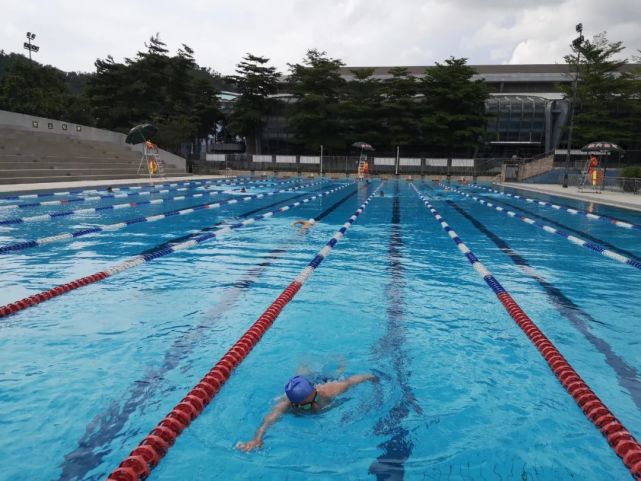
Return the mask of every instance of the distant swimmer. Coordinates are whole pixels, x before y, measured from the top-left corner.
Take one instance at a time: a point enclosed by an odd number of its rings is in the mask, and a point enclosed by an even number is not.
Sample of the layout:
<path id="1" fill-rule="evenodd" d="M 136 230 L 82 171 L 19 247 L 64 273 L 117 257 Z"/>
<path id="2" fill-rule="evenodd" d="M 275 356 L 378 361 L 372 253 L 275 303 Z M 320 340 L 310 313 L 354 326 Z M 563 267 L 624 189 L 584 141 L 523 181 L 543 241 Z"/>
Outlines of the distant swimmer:
<path id="1" fill-rule="evenodd" d="M 246 193 L 246 190 L 244 186 L 242 186 L 240 190 L 241 193 Z"/>
<path id="2" fill-rule="evenodd" d="M 312 227 L 312 226 L 316 224 L 316 222 L 314 218 L 307 220 L 298 220 L 292 223 L 292 227 L 295 227 L 300 228 L 301 231 L 306 230 Z"/>
<path id="3" fill-rule="evenodd" d="M 345 380 L 324 382 L 314 385 L 310 380 L 303 376 L 296 376 L 290 379 L 285 388 L 286 397 L 281 397 L 270 413 L 265 416 L 253 439 L 244 443 L 239 441 L 237 448 L 246 452 L 263 446 L 263 438 L 267 430 L 271 426 L 284 414 L 288 412 L 295 414 L 316 414 L 331 406 L 331 402 L 338 396 L 354 386 L 367 381 L 376 382 L 378 378 L 372 374 L 353 375 Z"/>
<path id="4" fill-rule="evenodd" d="M 380 197 L 384 197 L 385 195 L 383 190 L 381 190 L 379 194 Z"/>

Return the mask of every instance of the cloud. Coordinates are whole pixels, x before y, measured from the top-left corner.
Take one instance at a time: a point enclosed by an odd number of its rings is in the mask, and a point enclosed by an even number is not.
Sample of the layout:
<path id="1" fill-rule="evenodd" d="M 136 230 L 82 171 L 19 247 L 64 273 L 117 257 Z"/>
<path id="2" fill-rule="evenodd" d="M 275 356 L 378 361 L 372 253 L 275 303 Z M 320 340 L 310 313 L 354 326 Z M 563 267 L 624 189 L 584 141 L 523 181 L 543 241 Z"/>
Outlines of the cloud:
<path id="1" fill-rule="evenodd" d="M 622 40 L 628 48 L 625 53 L 630 56 L 641 47 L 641 31 L 638 27 L 641 5 L 637 0 L 540 0 L 533 4 L 514 0 L 399 0 L 392 2 L 381 0 L 273 0 L 269 2 L 250 0 L 183 0 L 179 5 L 170 0 L 138 1 L 112 0 L 107 8 L 105 2 L 66 0 L 4 0 L 0 48 L 20 52 L 25 31 L 35 31 L 41 49 L 37 56 L 39 61 L 52 64 L 66 70 L 93 70 L 94 61 L 111 53 L 117 60 L 134 56 L 157 31 L 173 52 L 184 42 L 194 48 L 197 61 L 224 73 L 231 73 L 246 52 L 268 56 L 281 71 L 287 71 L 287 63 L 299 62 L 308 48 L 326 50 L 330 56 L 342 59 L 348 66 L 405 65 L 429 65 L 451 56 L 466 57 L 472 64 L 495 63 L 548 63 L 561 62 L 575 33 L 575 23 L 584 22 L 586 37 L 607 30 L 610 40 Z"/>

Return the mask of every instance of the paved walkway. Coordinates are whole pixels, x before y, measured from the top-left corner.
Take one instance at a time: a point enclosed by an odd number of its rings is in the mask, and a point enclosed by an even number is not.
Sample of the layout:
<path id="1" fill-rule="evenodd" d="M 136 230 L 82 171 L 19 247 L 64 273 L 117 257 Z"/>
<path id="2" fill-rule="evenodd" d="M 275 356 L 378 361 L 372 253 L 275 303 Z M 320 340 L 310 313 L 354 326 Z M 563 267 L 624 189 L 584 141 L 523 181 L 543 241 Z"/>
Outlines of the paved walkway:
<path id="1" fill-rule="evenodd" d="M 192 180 L 215 179 L 226 177 L 221 175 L 196 175 L 192 176 L 186 176 L 158 178 L 152 180 L 139 178 L 129 179 L 96 180 L 60 182 L 48 182 L 24 184 L 0 185 L 0 193 L 17 192 L 23 192 L 47 190 L 62 190 L 101 186 L 132 185 L 142 185 L 154 183 L 161 183 L 178 182 Z"/>
<path id="2" fill-rule="evenodd" d="M 641 195 L 629 193 L 605 191 L 601 193 L 589 192 L 579 192 L 577 186 L 572 186 L 565 188 L 557 184 L 535 184 L 513 183 L 496 184 L 516 189 L 578 200 L 591 202 L 641 212 Z"/>

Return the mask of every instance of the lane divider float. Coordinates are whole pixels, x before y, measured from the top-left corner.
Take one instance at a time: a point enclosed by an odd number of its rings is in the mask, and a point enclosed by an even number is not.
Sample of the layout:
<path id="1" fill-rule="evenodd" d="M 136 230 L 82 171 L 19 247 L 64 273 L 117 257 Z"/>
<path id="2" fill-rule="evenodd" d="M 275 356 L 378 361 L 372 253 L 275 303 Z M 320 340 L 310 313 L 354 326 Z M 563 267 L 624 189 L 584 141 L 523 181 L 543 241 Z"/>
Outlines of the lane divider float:
<path id="1" fill-rule="evenodd" d="M 103 232 L 111 232 L 123 229 L 135 224 L 155 222 L 169 218 L 177 215 L 181 216 L 191 214 L 202 210 L 219 208 L 224 205 L 232 205 L 242 201 L 246 202 L 252 200 L 273 196 L 277 194 L 294 191 L 315 185 L 323 181 L 314 183 L 304 184 L 276 191 L 257 194 L 252 194 L 241 197 L 234 197 L 216 202 L 202 204 L 186 208 L 169 211 L 164 212 L 150 216 L 139 217 L 122 221 L 117 223 L 90 227 L 73 231 L 26 241 L 0 246 L 0 254 L 19 251 L 30 248 L 37 247 L 56 242 L 66 241 L 93 234 Z M 186 198 L 186 196 L 181 196 L 181 198 Z"/>
<path id="2" fill-rule="evenodd" d="M 527 224 L 535 226 L 548 233 L 558 235 L 563 238 L 576 245 L 580 246 L 623 264 L 629 265 L 641 271 L 641 262 L 621 254 L 605 248 L 597 244 L 575 236 L 564 231 L 550 226 L 500 206 L 494 204 L 479 197 L 467 193 L 455 187 L 439 184 L 443 187 L 446 187 L 482 204 L 489 208 L 494 208 L 496 211 L 501 212 L 512 218 L 518 219 Z"/>
<path id="3" fill-rule="evenodd" d="M 204 180 L 200 181 L 196 180 L 157 184 L 132 185 L 120 184 L 120 187 L 112 187 L 112 191 L 121 192 L 131 190 L 139 190 L 148 188 L 171 187 L 175 187 L 181 185 L 198 185 L 209 182 L 221 182 L 237 180 L 249 177 L 233 177 L 216 180 Z M 66 195 L 77 195 L 103 193 L 110 192 L 105 189 L 84 189 L 82 190 L 60 191 L 17 195 L 0 197 L 0 201 L 52 197 Z"/>
<path id="4" fill-rule="evenodd" d="M 146 201 L 130 202 L 90 208 L 84 208 L 38 215 L 0 220 L 0 225 L 13 225 L 27 223 L 57 220 L 62 217 L 90 213 L 149 205 L 159 204 L 167 202 L 179 201 L 191 198 L 197 198 L 222 194 L 225 191 L 213 190 L 204 190 L 204 191 L 191 194 L 186 194 L 173 197 L 162 197 Z M 296 182 L 298 181 L 286 181 L 286 182 L 263 184 L 262 186 L 284 185 Z M 242 185 L 246 185 L 250 183 L 238 183 L 234 184 L 228 184 L 229 186 Z M 175 191 L 179 191 L 190 190 L 185 188 L 175 189 Z M 168 190 L 158 191 L 164 193 L 169 192 Z M 139 195 L 149 195 L 146 192 Z M 124 196 L 115 196 L 119 198 Z"/>
<path id="5" fill-rule="evenodd" d="M 108 481 L 138 481 L 146 478 L 166 454 L 177 438 L 203 411 L 230 378 L 233 371 L 248 355 L 279 316 L 283 309 L 293 298 L 365 209 L 378 190 L 383 186 L 382 182 L 300 273 L 282 292 L 276 299 L 258 318 L 252 325 L 213 367 L 157 425 L 121 463 L 108 477 Z"/>
<path id="6" fill-rule="evenodd" d="M 618 420 L 604 403 L 596 395 L 553 344 L 538 327 L 527 315 L 499 282 L 464 243 L 456 233 L 448 224 L 425 196 L 421 194 L 415 186 L 410 184 L 418 196 L 473 267 L 495 294 L 505 309 L 538 350 L 566 391 L 570 394 L 586 416 L 601 432 L 615 452 L 621 459 L 635 479 L 641 480 L 641 446 L 627 428 Z"/>
<path id="7" fill-rule="evenodd" d="M 122 193 L 99 195 L 93 195 L 82 197 L 77 197 L 65 199 L 19 204 L 0 205 L 0 210 L 10 210 L 43 206 L 58 205 L 64 205 L 70 203 L 97 201 L 107 199 L 114 199 L 138 196 L 148 196 L 154 194 L 162 194 L 174 191 L 187 191 L 191 188 L 169 188 L 167 189 L 155 189 L 126 193 Z M 232 183 L 226 182 L 225 186 L 240 185 L 247 185 L 255 182 L 244 182 Z M 278 184 L 286 184 L 299 182 L 297 179 L 290 181 L 278 182 Z M 222 185 L 219 183 L 210 181 L 209 185 Z"/>
<path id="8" fill-rule="evenodd" d="M 478 188 L 490 192 L 506 196 L 530 203 L 534 203 L 540 206 L 549 207 L 553 209 L 567 212 L 573 215 L 580 215 L 595 220 L 599 220 L 616 226 L 621 228 L 641 230 L 641 225 L 629 222 L 602 214 L 595 214 L 585 210 L 581 209 L 572 208 L 566 205 L 556 204 L 550 202 L 501 191 L 476 184 L 470 184 L 470 187 Z"/>
<path id="9" fill-rule="evenodd" d="M 128 258 L 124 261 L 102 271 L 52 288 L 0 307 L 0 318 L 5 317 L 61 295 L 65 293 L 113 276 L 119 273 L 178 251 L 187 249 L 214 238 L 218 238 L 232 231 L 271 217 L 316 199 L 321 198 L 355 184 L 352 182 L 309 197 L 254 217 L 249 218 L 237 223 L 225 226 L 213 231 L 195 237 L 187 241 L 164 247 L 153 252 Z"/>

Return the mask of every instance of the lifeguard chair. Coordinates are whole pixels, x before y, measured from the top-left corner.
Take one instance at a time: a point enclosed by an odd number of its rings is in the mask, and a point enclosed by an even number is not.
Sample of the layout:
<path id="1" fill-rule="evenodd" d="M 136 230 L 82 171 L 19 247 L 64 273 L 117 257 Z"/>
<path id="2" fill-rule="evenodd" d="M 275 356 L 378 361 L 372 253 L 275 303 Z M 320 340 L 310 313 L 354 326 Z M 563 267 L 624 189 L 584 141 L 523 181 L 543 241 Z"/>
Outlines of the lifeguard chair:
<path id="1" fill-rule="evenodd" d="M 600 161 L 596 155 L 590 155 L 582 170 L 582 176 L 579 188 L 580 193 L 587 189 L 596 192 L 602 192 L 603 183 L 604 169 L 600 165 Z"/>
<path id="2" fill-rule="evenodd" d="M 143 165 L 146 166 L 147 171 L 151 180 L 155 176 L 164 177 L 164 167 L 161 161 L 157 145 L 148 140 L 143 143 L 143 152 L 139 166 L 138 173 L 143 169 Z"/>
<path id="3" fill-rule="evenodd" d="M 610 155 L 617 151 L 620 159 L 624 151 L 618 145 L 611 142 L 600 142 L 591 142 L 581 149 L 589 154 L 588 158 L 581 173 L 581 180 L 579 184 L 579 191 L 591 190 L 595 192 L 600 193 L 604 190 L 606 166 L 605 165 L 605 156 Z"/>
<path id="4" fill-rule="evenodd" d="M 355 142 L 351 146 L 361 150 L 360 152 L 357 169 L 357 176 L 360 181 L 369 174 L 369 164 L 367 161 L 367 154 L 363 151 L 374 151 L 374 148 L 369 144 L 365 142 Z"/>

